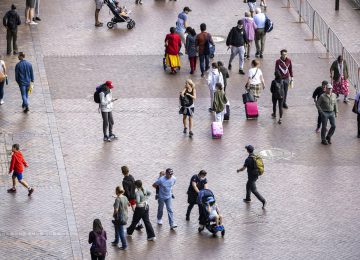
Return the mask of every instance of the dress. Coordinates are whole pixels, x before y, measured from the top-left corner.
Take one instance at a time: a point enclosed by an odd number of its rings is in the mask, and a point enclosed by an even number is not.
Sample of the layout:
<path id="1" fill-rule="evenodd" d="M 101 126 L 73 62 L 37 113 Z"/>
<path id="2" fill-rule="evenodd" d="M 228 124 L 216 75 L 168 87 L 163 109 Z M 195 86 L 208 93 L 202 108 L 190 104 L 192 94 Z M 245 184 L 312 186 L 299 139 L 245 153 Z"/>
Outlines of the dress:
<path id="1" fill-rule="evenodd" d="M 349 90 L 348 71 L 346 60 L 341 63 L 337 62 L 339 61 L 334 61 L 330 69 L 333 73 L 333 93 L 338 94 L 336 95 L 342 94 L 345 96 L 349 96 Z"/>
<path id="2" fill-rule="evenodd" d="M 181 40 L 178 34 L 172 33 L 166 35 L 165 42 L 167 42 L 166 51 L 166 64 L 172 68 L 173 69 L 181 66 L 180 61 L 179 54 L 179 48 L 181 45 Z"/>

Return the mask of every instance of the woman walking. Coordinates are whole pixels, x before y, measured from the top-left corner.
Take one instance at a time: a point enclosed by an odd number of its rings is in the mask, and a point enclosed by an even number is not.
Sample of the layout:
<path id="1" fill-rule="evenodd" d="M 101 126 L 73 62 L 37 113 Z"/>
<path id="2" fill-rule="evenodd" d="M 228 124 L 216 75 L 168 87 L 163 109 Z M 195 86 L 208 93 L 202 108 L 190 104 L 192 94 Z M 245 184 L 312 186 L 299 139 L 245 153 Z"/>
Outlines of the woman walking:
<path id="1" fill-rule="evenodd" d="M 205 170 L 201 170 L 197 175 L 193 175 L 191 178 L 189 187 L 187 192 L 188 196 L 188 206 L 186 216 L 186 221 L 190 221 L 190 214 L 193 207 L 197 204 L 198 192 L 203 189 L 208 189 L 208 186 L 206 177 L 207 173 Z"/>
<path id="2" fill-rule="evenodd" d="M 222 123 L 224 119 L 225 109 L 226 109 L 226 105 L 228 101 L 226 97 L 225 93 L 223 90 L 223 85 L 220 83 L 216 83 L 216 91 L 214 95 L 213 106 L 212 104 L 212 109 L 215 113 L 215 121 L 220 122 Z"/>
<path id="3" fill-rule="evenodd" d="M 275 79 L 272 81 L 270 90 L 272 94 L 273 112 L 271 116 L 274 118 L 276 118 L 276 106 L 278 102 L 279 109 L 279 113 L 280 119 L 279 117 L 278 123 L 281 124 L 282 122 L 283 108 L 284 92 L 285 94 L 283 79 L 282 81 L 281 75 L 279 71 L 275 71 Z"/>
<path id="4" fill-rule="evenodd" d="M 253 18 L 251 16 L 249 11 L 245 12 L 245 18 L 243 19 L 243 23 L 247 38 L 248 42 L 246 45 L 246 59 L 250 59 L 250 55 L 251 47 L 254 41 L 255 37 L 255 31 L 257 28 Z"/>
<path id="5" fill-rule="evenodd" d="M 4 96 L 4 87 L 7 77 L 7 69 L 4 61 L 1 59 L 2 57 L 0 56 L 0 105 L 4 104 L 3 98 Z"/>
<path id="6" fill-rule="evenodd" d="M 186 30 L 188 34 L 186 40 L 185 49 L 189 59 L 190 65 L 190 74 L 192 74 L 195 72 L 196 68 L 196 62 L 197 56 L 196 58 L 197 53 L 196 46 L 196 33 L 194 29 L 190 27 L 189 26 Z"/>
<path id="7" fill-rule="evenodd" d="M 165 53 L 166 65 L 170 67 L 171 69 L 171 74 L 176 74 L 176 69 L 181 67 L 180 63 L 179 52 L 181 44 L 181 40 L 179 35 L 175 32 L 175 28 L 171 26 L 170 30 L 170 34 L 167 34 L 165 40 L 165 46 L 166 48 Z"/>
<path id="8" fill-rule="evenodd" d="M 265 89 L 265 84 L 262 72 L 260 68 L 259 67 L 259 61 L 255 60 L 252 60 L 251 64 L 252 68 L 248 70 L 248 81 L 246 85 L 246 90 L 250 92 L 255 98 L 259 98 L 262 90 Z"/>
<path id="9" fill-rule="evenodd" d="M 193 119 L 192 119 L 194 112 L 194 101 L 196 98 L 196 92 L 195 85 L 191 79 L 187 79 L 185 83 L 185 86 L 181 93 L 180 91 L 181 105 L 181 110 L 183 117 L 183 124 L 184 128 L 183 133 L 186 134 L 187 132 L 187 126 L 186 121 L 188 117 L 189 120 L 189 137 L 191 138 L 193 135 L 192 129 L 193 123 Z"/>
<path id="10" fill-rule="evenodd" d="M 340 94 L 344 95 L 344 102 L 348 104 L 349 87 L 349 83 L 348 78 L 349 76 L 347 64 L 345 60 L 344 61 L 342 55 L 340 55 L 332 64 L 330 68 L 330 76 L 333 82 L 333 93 L 335 93 L 338 98 Z"/>
<path id="11" fill-rule="evenodd" d="M 137 180 L 135 181 L 136 193 L 136 206 L 133 217 L 131 225 L 127 228 L 127 233 L 130 237 L 132 235 L 138 222 L 142 219 L 144 223 L 147 235 L 147 239 L 148 241 L 152 241 L 156 239 L 155 234 L 153 228 L 149 219 L 149 206 L 147 202 L 148 196 L 151 195 L 151 192 L 143 188 L 141 180 Z"/>
<path id="12" fill-rule="evenodd" d="M 112 245 L 117 246 L 119 242 L 119 237 L 121 241 L 121 246 L 119 246 L 119 249 L 124 250 L 128 249 L 127 248 L 127 242 L 124 230 L 124 226 L 127 224 L 128 218 L 128 206 L 130 205 L 128 200 L 126 196 L 124 196 L 124 191 L 123 187 L 117 186 L 115 191 L 116 193 L 116 197 L 114 205 L 114 209 L 113 216 L 115 220 L 115 241 L 112 242 Z"/>
<path id="13" fill-rule="evenodd" d="M 106 237 L 106 232 L 103 228 L 100 220 L 96 218 L 93 222 L 93 229 L 89 234 L 88 244 L 92 244 L 90 249 L 91 259 L 92 260 L 104 260 L 107 252 L 106 245 L 107 235 Z"/>

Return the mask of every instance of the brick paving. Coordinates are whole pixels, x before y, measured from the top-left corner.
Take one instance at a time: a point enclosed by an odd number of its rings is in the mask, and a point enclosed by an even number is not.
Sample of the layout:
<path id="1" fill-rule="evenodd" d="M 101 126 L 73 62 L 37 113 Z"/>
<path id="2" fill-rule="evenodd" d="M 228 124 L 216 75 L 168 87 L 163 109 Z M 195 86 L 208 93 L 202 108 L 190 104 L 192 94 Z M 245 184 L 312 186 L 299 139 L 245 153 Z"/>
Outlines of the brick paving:
<path id="1" fill-rule="evenodd" d="M 204 1 L 144 1 L 144 6 L 135 6 L 130 0 L 124 3 L 132 10 L 137 26 L 132 32 L 120 25 L 114 30 L 93 27 L 93 3 L 85 0 L 75 2 L 67 0 L 57 4 L 57 9 L 48 1 L 42 1 L 42 22 L 30 31 L 27 26 L 21 26 L 19 44 L 26 52 L 36 71 L 35 90 L 31 98 L 31 114 L 25 115 L 21 112 L 19 91 L 14 81 L 13 70 L 17 57 L 6 57 L 6 62 L 10 64 L 10 85 L 5 88 L 5 104 L 0 107 L 0 141 L 4 135 L 20 143 L 30 167 L 25 173 L 25 178 L 37 189 L 30 199 L 23 188 L 14 196 L 5 193 L 11 182 L 4 172 L 0 173 L 0 191 L 1 199 L 0 253 L 8 259 L 90 259 L 87 238 L 94 218 L 101 219 L 111 241 L 113 234 L 111 219 L 114 189 L 121 181 L 120 166 L 128 165 L 132 174 L 150 187 L 160 170 L 172 166 L 177 178 L 174 203 L 175 215 L 179 228 L 174 232 L 169 230 L 165 214 L 163 227 L 155 226 L 157 201 L 150 199 L 150 214 L 158 240 L 153 243 L 147 243 L 145 232 L 135 233 L 125 253 L 109 246 L 108 259 L 205 259 L 348 259 L 360 259 L 360 240 L 353 231 L 360 229 L 358 220 L 360 194 L 357 188 L 360 184 L 357 177 L 359 143 L 356 137 L 356 119 L 351 111 L 351 105 L 341 104 L 333 144 L 327 147 L 321 146 L 319 136 L 314 131 L 317 114 L 311 96 L 313 89 L 327 76 L 331 60 L 323 59 L 325 50 L 318 42 L 304 41 L 312 36 L 306 25 L 293 23 L 297 16 L 292 10 L 283 9 L 281 1 L 268 1 L 269 13 L 277 28 L 269 35 L 262 67 L 268 88 L 273 76 L 273 67 L 280 48 L 287 47 L 294 64 L 295 88 L 289 91 L 290 109 L 285 112 L 281 127 L 271 117 L 271 98 L 267 87 L 259 102 L 261 117 L 256 121 L 246 121 L 241 99 L 245 78 L 238 75 L 236 61 L 229 81 L 228 96 L 232 105 L 231 121 L 224 123 L 225 134 L 222 140 L 211 140 L 209 127 L 213 117 L 206 111 L 209 103 L 207 87 L 198 74 L 191 77 L 197 85 L 194 138 L 190 139 L 182 134 L 182 123 L 177 113 L 178 95 L 188 75 L 188 62 L 182 57 L 184 65 L 178 76 L 171 76 L 163 72 L 161 65 L 164 36 L 179 10 L 188 4 L 193 10 L 189 17 L 191 26 L 206 20 L 210 33 L 224 37 L 247 8 L 241 1 Z M 209 233 L 198 234 L 195 208 L 190 222 L 185 222 L 186 194 L 189 178 L 202 169 L 207 169 L 210 188 L 214 191 L 223 214 L 226 231 L 225 238 L 212 238 Z M 250 142 L 265 154 L 275 155 L 266 159 L 266 174 L 258 181 L 258 188 L 268 201 L 268 207 L 265 212 L 256 200 L 250 205 L 241 204 L 245 191 L 246 173 L 235 173 L 247 155 L 242 147 Z M 120 98 L 114 108 L 115 132 L 120 139 L 112 143 L 102 143 L 101 118 L 92 99 L 94 85 L 111 78 L 115 84 L 114 95 Z M 227 63 L 228 55 L 225 44 L 217 44 L 217 58 Z M 101 20 L 105 22 L 111 18 L 105 6 L 101 13 Z M 0 31 L 0 44 L 5 47 L 4 31 Z M 0 3 L 1 15 L 9 4 Z M 228 13 L 220 18 L 210 13 Z M 16 1 L 21 15 L 21 1 Z M 247 60 L 245 69 L 251 65 Z M 280 152 L 285 156 L 275 157 Z"/>

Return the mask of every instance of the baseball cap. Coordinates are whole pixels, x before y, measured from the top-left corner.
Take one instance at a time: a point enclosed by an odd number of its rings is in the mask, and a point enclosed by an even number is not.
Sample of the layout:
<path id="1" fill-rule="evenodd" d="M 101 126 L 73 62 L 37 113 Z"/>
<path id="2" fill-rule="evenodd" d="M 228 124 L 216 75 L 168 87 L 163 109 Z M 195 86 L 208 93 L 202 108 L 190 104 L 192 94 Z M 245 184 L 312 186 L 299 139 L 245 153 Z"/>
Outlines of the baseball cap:
<path id="1" fill-rule="evenodd" d="M 322 80 L 322 86 L 325 86 L 329 84 L 328 81 L 324 80 L 323 82 Z"/>
<path id="2" fill-rule="evenodd" d="M 183 11 L 186 11 L 191 12 L 192 10 L 187 6 L 185 7 L 184 7 Z"/>
<path id="3" fill-rule="evenodd" d="M 167 168 L 166 170 L 166 174 L 173 175 L 173 170 L 171 168 Z"/>
<path id="4" fill-rule="evenodd" d="M 245 148 L 248 152 L 252 153 L 254 151 L 254 147 L 252 145 L 249 145 L 245 146 Z"/>
<path id="5" fill-rule="evenodd" d="M 330 84 L 328 84 L 327 83 L 326 88 L 331 89 L 334 87 Z"/>
<path id="6" fill-rule="evenodd" d="M 112 85 L 112 81 L 106 81 L 105 83 L 108 88 L 112 89 L 114 86 Z"/>

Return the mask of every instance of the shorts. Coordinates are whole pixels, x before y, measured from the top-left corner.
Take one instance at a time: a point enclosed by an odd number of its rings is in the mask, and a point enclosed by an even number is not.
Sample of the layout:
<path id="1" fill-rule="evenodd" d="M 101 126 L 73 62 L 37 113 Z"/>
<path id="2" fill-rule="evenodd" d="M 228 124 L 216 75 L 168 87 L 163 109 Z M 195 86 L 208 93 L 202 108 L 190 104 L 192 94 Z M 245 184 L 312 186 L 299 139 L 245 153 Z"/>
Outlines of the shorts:
<path id="1" fill-rule="evenodd" d="M 23 177 L 22 173 L 18 173 L 14 172 L 12 176 L 13 178 L 17 178 L 19 180 L 17 181 L 21 181 L 23 178 Z"/>
<path id="2" fill-rule="evenodd" d="M 255 12 L 256 6 L 256 2 L 248 2 L 248 7 L 249 5 L 250 12 Z"/>
<path id="3" fill-rule="evenodd" d="M 130 199 L 129 202 L 131 206 L 136 205 L 136 199 Z"/>
<path id="4" fill-rule="evenodd" d="M 35 6 L 35 0 L 26 0 L 26 7 L 34 8 Z"/>
<path id="5" fill-rule="evenodd" d="M 95 0 L 96 5 L 96 9 L 99 10 L 101 9 L 104 3 L 104 1 L 102 0 Z"/>

